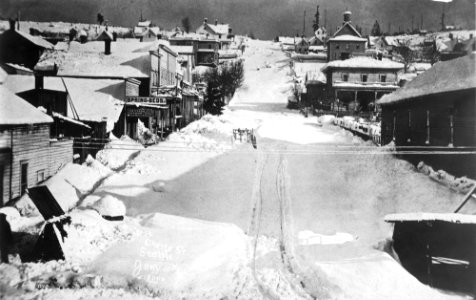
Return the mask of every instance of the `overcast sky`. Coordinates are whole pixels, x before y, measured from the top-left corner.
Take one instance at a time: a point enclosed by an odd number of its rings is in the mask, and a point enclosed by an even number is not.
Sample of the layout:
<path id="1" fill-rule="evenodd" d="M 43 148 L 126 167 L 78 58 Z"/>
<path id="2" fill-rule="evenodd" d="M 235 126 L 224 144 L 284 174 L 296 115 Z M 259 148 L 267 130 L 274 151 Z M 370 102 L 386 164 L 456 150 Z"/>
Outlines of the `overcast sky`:
<path id="1" fill-rule="evenodd" d="M 419 27 L 422 21 L 425 29 L 435 30 L 440 26 L 441 14 L 445 11 L 445 23 L 471 29 L 475 28 L 475 0 L 454 0 L 450 3 L 436 2 L 432 0 L 332 0 L 325 1 L 303 0 L 0 0 L 0 15 L 3 19 L 13 16 L 20 10 L 22 20 L 81 22 L 94 23 L 99 11 L 114 25 L 133 26 L 138 20 L 142 11 L 144 17 L 167 29 L 181 24 L 181 19 L 188 16 L 194 29 L 200 24 L 206 16 L 211 22 L 218 18 L 220 22 L 230 23 L 235 33 L 241 34 L 253 32 L 259 38 L 270 39 L 278 35 L 289 35 L 302 34 L 305 23 L 306 35 L 311 34 L 312 20 L 316 11 L 316 4 L 320 5 L 321 24 L 325 24 L 332 33 L 342 22 L 342 13 L 347 9 L 351 10 L 353 23 L 362 27 L 364 35 L 369 33 L 374 21 L 378 20 L 383 31 L 394 31 L 411 28 L 413 15 L 413 28 Z M 304 11 L 306 11 L 306 18 L 304 23 Z"/>

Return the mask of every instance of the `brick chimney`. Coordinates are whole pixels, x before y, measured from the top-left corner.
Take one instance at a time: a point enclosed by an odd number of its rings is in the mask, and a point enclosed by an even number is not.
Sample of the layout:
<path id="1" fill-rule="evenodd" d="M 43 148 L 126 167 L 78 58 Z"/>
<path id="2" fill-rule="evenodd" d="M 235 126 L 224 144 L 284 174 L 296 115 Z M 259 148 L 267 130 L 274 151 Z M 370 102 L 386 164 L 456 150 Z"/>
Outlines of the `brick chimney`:
<path id="1" fill-rule="evenodd" d="M 111 40 L 107 39 L 105 41 L 104 39 L 105 45 L 105 55 L 110 55 L 111 53 Z"/>

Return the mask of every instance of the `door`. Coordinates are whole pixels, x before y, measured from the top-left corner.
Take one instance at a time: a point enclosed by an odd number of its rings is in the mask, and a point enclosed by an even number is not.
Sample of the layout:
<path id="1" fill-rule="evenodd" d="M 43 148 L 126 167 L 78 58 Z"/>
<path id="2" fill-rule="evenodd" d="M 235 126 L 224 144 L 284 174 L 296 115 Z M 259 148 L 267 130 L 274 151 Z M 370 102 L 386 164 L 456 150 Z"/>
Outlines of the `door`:
<path id="1" fill-rule="evenodd" d="M 21 195 L 23 195 L 28 187 L 28 162 L 26 161 L 21 161 L 20 164 L 21 173 L 20 174 L 20 181 Z"/>

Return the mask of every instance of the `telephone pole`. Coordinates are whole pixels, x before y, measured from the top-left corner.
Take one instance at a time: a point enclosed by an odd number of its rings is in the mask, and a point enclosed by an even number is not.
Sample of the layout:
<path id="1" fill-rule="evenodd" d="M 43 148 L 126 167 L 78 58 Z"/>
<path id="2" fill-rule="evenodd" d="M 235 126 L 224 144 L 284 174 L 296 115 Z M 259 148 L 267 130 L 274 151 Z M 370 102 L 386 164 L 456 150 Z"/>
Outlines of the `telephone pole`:
<path id="1" fill-rule="evenodd" d="M 303 30 L 302 35 L 305 36 L 305 26 L 306 22 L 305 24 L 306 14 L 306 10 L 304 10 L 303 21 Z"/>

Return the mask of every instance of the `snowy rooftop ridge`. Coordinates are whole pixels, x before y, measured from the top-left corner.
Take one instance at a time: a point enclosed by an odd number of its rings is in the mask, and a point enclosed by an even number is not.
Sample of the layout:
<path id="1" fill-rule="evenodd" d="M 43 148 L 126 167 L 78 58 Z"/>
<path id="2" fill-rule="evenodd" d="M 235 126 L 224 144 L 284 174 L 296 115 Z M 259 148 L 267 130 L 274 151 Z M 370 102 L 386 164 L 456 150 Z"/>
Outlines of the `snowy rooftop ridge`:
<path id="1" fill-rule="evenodd" d="M 30 104 L 10 91 L 4 86 L 0 86 L 0 125 L 16 125 L 31 124 L 52 123 L 53 119 Z"/>
<path id="2" fill-rule="evenodd" d="M 474 88 L 476 88 L 476 63 L 475 52 L 463 57 L 448 61 L 436 63 L 432 68 L 418 76 L 402 88 L 393 93 L 383 96 L 377 103 L 382 105 L 395 103 L 409 99 L 428 95 Z"/>
<path id="3" fill-rule="evenodd" d="M 328 63 L 322 68 L 322 71 L 326 71 L 327 69 L 334 68 L 354 68 L 377 69 L 386 69 L 399 70 L 404 68 L 403 64 L 389 60 L 379 60 L 369 57 L 362 56 L 360 57 L 354 57 L 349 59 L 343 60 L 335 60 Z"/>
<path id="4" fill-rule="evenodd" d="M 338 35 L 340 36 L 333 37 L 328 40 L 331 41 L 359 41 L 366 42 L 367 40 L 367 39 L 351 35 Z"/>
<path id="5" fill-rule="evenodd" d="M 476 215 L 471 215 L 455 213 L 430 213 L 418 212 L 414 213 L 405 213 L 385 215 L 384 221 L 393 223 L 400 222 L 414 222 L 433 221 L 437 221 L 453 223 L 464 224 L 476 224 Z"/>

